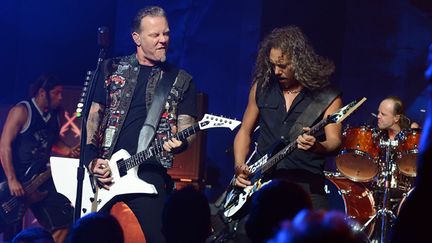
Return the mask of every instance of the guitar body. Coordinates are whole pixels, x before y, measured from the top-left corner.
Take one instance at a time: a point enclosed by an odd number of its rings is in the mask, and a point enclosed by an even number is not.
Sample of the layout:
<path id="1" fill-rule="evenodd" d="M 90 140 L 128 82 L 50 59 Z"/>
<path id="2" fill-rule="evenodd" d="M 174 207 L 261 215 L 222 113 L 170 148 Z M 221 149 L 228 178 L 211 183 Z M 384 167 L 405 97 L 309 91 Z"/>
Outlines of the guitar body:
<path id="1" fill-rule="evenodd" d="M 20 199 L 16 197 L 11 196 L 9 188 L 7 182 L 2 182 L 0 185 L 0 199 L 1 203 L 0 214 L 0 225 L 2 226 L 6 225 L 10 225 L 17 222 L 21 220 L 25 213 L 27 208 L 24 202 Z"/>
<path id="2" fill-rule="evenodd" d="M 256 192 L 260 189 L 265 185 L 271 182 L 271 180 L 265 182 L 260 179 L 253 184 L 242 189 L 237 187 L 232 189 L 227 196 L 227 200 L 224 206 L 225 208 L 224 213 L 225 217 L 234 218 L 238 218 L 244 216 L 244 211 L 246 207 L 245 205 L 249 200 L 255 192 Z"/>
<path id="3" fill-rule="evenodd" d="M 225 217 L 232 218 L 238 218 L 244 216 L 244 211 L 247 211 L 245 205 L 250 197 L 263 186 L 271 181 L 268 181 L 264 174 L 262 174 L 261 170 L 255 170 L 253 175 L 250 179 L 252 185 L 242 188 L 234 186 L 228 192 L 225 200 L 224 209 L 225 207 L 224 213 Z M 286 145 L 282 143 L 277 143 L 272 146 L 268 153 L 261 157 L 255 162 L 252 164 L 257 167 L 258 167 L 267 163 L 268 159 L 272 157 Z M 266 175 L 269 173 L 267 171 Z"/>
<path id="4" fill-rule="evenodd" d="M 23 187 L 26 192 L 26 196 L 20 197 L 12 196 L 10 193 L 9 187 L 7 182 L 0 183 L 0 201 L 1 205 L 0 210 L 0 225 L 9 225 L 16 222 L 20 221 L 24 215 L 28 206 L 31 204 L 38 202 L 42 200 L 47 196 L 48 192 L 46 191 L 39 191 L 37 188 L 50 177 L 51 174 L 49 170 L 35 176 L 34 175 L 32 179 L 22 183 Z"/>
<path id="5" fill-rule="evenodd" d="M 82 217 L 89 213 L 99 211 L 106 206 L 111 204 L 110 202 L 115 196 L 120 195 L 138 193 L 143 193 L 152 194 L 157 193 L 154 186 L 142 180 L 138 177 L 138 165 L 128 170 L 123 170 L 127 173 L 122 174 L 120 169 L 122 166 L 122 161 L 131 157 L 129 153 L 125 150 L 120 150 L 114 154 L 109 162 L 109 164 L 114 182 L 108 190 L 98 187 L 97 191 L 94 195 L 91 186 L 83 186 L 82 209 Z M 85 179 L 89 177 L 87 170 L 86 172 Z"/>

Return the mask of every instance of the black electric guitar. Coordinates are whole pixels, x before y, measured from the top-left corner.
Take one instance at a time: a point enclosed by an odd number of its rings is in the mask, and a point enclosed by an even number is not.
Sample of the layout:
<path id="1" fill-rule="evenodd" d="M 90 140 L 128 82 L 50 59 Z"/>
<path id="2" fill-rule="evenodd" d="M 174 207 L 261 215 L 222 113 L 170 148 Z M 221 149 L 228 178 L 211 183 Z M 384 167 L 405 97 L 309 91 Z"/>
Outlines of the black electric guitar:
<path id="1" fill-rule="evenodd" d="M 251 165 L 249 165 L 251 185 L 243 188 L 232 186 L 232 189 L 227 194 L 224 205 L 224 213 L 225 217 L 231 217 L 235 216 L 251 196 L 254 192 L 258 191 L 261 187 L 270 182 L 263 180 L 265 173 L 291 152 L 297 148 L 297 142 L 293 141 L 278 152 L 272 156 L 271 152 L 266 154 Z M 323 128 L 330 123 L 341 123 L 346 118 L 364 102 L 367 98 L 364 98 L 359 101 L 354 101 L 345 106 L 333 114 L 324 119 L 312 127 L 306 134 L 314 136 Z"/>
<path id="2" fill-rule="evenodd" d="M 9 225 L 18 221 L 21 220 L 25 213 L 28 206 L 33 203 L 38 202 L 45 198 L 48 192 L 44 191 L 44 192 L 39 191 L 38 187 L 51 177 L 51 170 L 49 169 L 44 172 L 36 175 L 31 179 L 21 184 L 25 191 L 25 195 L 22 197 L 11 196 L 8 184 L 6 181 L 0 183 L 0 225 Z"/>

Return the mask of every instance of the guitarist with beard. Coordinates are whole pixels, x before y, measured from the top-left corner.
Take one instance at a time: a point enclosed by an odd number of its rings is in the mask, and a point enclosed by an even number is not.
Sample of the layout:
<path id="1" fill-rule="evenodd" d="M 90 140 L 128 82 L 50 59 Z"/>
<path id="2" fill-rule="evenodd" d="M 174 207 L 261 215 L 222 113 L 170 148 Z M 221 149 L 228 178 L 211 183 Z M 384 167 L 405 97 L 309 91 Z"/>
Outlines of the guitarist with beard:
<path id="1" fill-rule="evenodd" d="M 59 137 L 59 130 L 60 126 L 58 112 L 62 99 L 63 86 L 53 77 L 41 76 L 32 86 L 30 92 L 31 99 L 20 102 L 10 110 L 3 128 L 0 145 L 0 158 L 7 181 L 1 184 L 1 208 L 0 226 L 9 231 L 4 235 L 12 237 L 20 230 L 21 220 L 25 212 L 26 206 L 30 206 L 30 208 L 40 224 L 51 232 L 56 242 L 63 242 L 68 232 L 68 228 L 72 222 L 73 209 L 68 199 L 56 191 L 47 165 L 54 145 L 57 152 L 70 157 L 76 157 L 78 151 L 68 147 Z M 34 183 L 38 177 L 40 187 L 32 189 L 28 186 L 30 182 Z"/>
<path id="2" fill-rule="evenodd" d="M 193 125 L 196 117 L 196 97 L 195 86 L 191 76 L 186 72 L 165 61 L 170 39 L 170 30 L 165 10 L 157 6 L 148 6 L 138 11 L 132 22 L 131 35 L 137 51 L 129 56 L 109 59 L 105 62 L 103 71 L 98 77 L 95 92 L 90 109 L 87 126 L 87 144 L 85 148 L 85 162 L 89 171 L 95 178 L 99 186 L 108 189 L 115 184 L 109 162 L 115 153 L 122 149 L 133 155 L 145 150 L 149 145 L 142 141 L 151 141 L 155 138 L 168 137 Z M 138 167 L 138 176 L 144 183 L 140 186 L 143 193 L 138 193 L 123 195 L 111 201 L 122 201 L 132 210 L 140 225 L 146 241 L 151 243 L 155 242 L 160 243 L 165 242 L 162 232 L 162 210 L 167 195 L 173 188 L 173 183 L 166 170 L 173 166 L 173 153 L 177 153 L 187 148 L 190 141 L 173 138 L 163 142 L 162 149 L 164 153 L 160 156 L 153 156 Z M 151 131 L 145 132 L 148 127 Z"/>
<path id="3" fill-rule="evenodd" d="M 284 179 L 297 183 L 305 189 L 310 195 L 314 209 L 323 209 L 328 208 L 328 202 L 325 195 L 324 187 L 325 177 L 324 173 L 325 155 L 338 149 L 341 143 L 341 124 L 330 124 L 324 127 L 324 134 L 315 137 L 303 134 L 324 118 L 341 108 L 342 102 L 339 92 L 329 87 L 329 77 L 334 71 L 334 65 L 331 61 L 316 54 L 306 37 L 298 27 L 294 26 L 274 29 L 262 42 L 258 54 L 248 103 L 241 126 L 234 140 L 235 171 L 236 175 L 233 185 L 240 187 L 245 187 L 251 185 L 249 178 L 250 172 L 249 167 L 245 163 L 251 141 L 251 136 L 256 126 L 260 125 L 260 133 L 258 139 L 258 158 L 264 156 L 271 148 L 275 144 L 281 143 L 285 145 L 296 140 L 298 144 L 297 149 L 290 153 L 275 165 L 272 171 L 267 175 L 269 179 Z"/>

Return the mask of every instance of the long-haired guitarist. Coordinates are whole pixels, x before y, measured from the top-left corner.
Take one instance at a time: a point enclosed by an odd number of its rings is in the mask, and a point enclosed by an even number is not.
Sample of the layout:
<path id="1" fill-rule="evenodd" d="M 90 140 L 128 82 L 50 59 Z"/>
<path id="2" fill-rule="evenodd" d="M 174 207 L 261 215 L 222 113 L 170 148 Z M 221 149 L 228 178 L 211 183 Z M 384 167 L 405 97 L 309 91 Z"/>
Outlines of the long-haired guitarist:
<path id="1" fill-rule="evenodd" d="M 59 138 L 60 125 L 58 109 L 62 101 L 63 86 L 53 76 L 40 76 L 32 86 L 30 92 L 30 99 L 21 101 L 10 110 L 3 128 L 0 146 L 0 157 L 7 181 L 6 192 L 2 187 L 1 218 L 10 228 L 14 224 L 19 225 L 23 216 L 23 211 L 29 202 L 36 201 L 29 206 L 39 223 L 51 232 L 56 242 L 64 242 L 69 227 L 72 222 L 73 209 L 68 199 L 61 194 L 57 193 L 49 173 L 45 178 L 35 177 L 49 170 L 47 167 L 53 146 L 61 154 L 73 157 L 79 152 L 70 148 Z M 42 180 L 38 192 L 48 192 L 36 200 L 29 199 L 37 196 L 37 192 L 29 187 L 29 182 L 34 182 L 35 178 Z M 12 235 L 17 232 L 8 233 Z"/>
<path id="2" fill-rule="evenodd" d="M 243 187 L 251 185 L 250 178 L 250 168 L 245 163 L 251 141 L 251 135 L 256 126 L 260 125 L 260 133 L 258 139 L 258 157 L 262 157 L 277 143 L 287 144 L 293 141 L 297 141 L 297 149 L 283 157 L 274 167 L 269 175 L 270 178 L 282 178 L 298 183 L 310 194 L 314 208 L 328 208 L 328 203 L 325 195 L 324 186 L 325 177 L 324 173 L 325 155 L 338 149 L 341 143 L 341 124 L 330 124 L 324 127 L 324 134 L 317 136 L 311 136 L 302 133 L 327 116 L 341 108 L 342 102 L 339 92 L 329 86 L 329 79 L 335 68 L 333 62 L 316 54 L 302 31 L 297 26 L 288 26 L 274 29 L 261 43 L 257 58 L 252 87 L 249 96 L 248 104 L 244 114 L 242 124 L 235 138 L 234 144 L 235 166 L 236 178 L 234 182 L 236 186 Z"/>

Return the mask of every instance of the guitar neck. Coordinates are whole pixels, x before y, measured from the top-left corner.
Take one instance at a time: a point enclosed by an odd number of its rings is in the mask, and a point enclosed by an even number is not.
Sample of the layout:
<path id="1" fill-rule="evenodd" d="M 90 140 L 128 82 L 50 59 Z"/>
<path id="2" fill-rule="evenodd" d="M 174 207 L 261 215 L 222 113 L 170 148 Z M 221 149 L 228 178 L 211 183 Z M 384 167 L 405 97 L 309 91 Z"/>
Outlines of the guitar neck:
<path id="1" fill-rule="evenodd" d="M 261 165 L 260 168 L 255 169 L 255 171 L 260 169 L 261 173 L 264 173 L 274 166 L 277 163 L 285 157 L 295 149 L 297 148 L 297 143 L 295 139 L 294 141 L 289 144 L 270 158 L 270 159 L 267 160 L 267 162 Z M 330 119 L 324 119 L 318 123 L 314 126 L 307 132 L 305 134 L 314 136 L 324 127 L 328 124 L 330 123 Z"/>
<path id="2" fill-rule="evenodd" d="M 33 192 L 43 183 L 49 178 L 51 177 L 51 170 L 49 169 L 44 172 L 40 174 L 26 185 L 24 189 L 27 193 L 31 193 Z"/>
<path id="3" fill-rule="evenodd" d="M 164 151 L 163 146 L 164 142 L 172 138 L 175 138 L 179 140 L 185 140 L 185 139 L 201 130 L 201 129 L 198 123 L 181 131 L 172 136 L 170 136 L 166 138 L 160 139 L 156 139 L 147 149 L 140 152 L 132 156 L 128 159 L 124 161 L 127 170 L 128 170 L 143 163 L 151 157 L 160 154 Z"/>
<path id="4" fill-rule="evenodd" d="M 363 98 L 359 101 L 354 101 L 343 107 L 336 112 L 322 120 L 314 126 L 307 132 L 305 134 L 314 136 L 324 127 L 330 123 L 340 123 L 356 110 L 367 98 Z M 297 142 L 293 141 L 288 145 L 276 154 L 266 161 L 264 161 L 265 157 L 259 160 L 250 167 L 251 174 L 258 171 L 262 174 L 272 167 L 289 153 L 293 151 L 297 146 Z"/>

